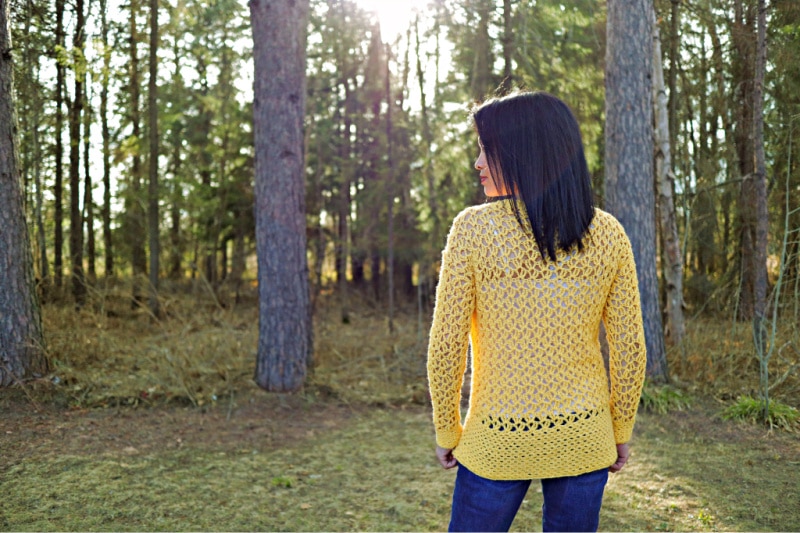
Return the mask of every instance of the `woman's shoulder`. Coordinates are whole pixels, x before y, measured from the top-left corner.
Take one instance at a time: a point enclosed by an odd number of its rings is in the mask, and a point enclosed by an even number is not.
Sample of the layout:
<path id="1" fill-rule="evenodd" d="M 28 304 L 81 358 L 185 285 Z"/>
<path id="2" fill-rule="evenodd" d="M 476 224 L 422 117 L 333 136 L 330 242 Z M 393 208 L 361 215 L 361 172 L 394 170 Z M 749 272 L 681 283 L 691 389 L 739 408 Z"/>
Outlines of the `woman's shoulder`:
<path id="1" fill-rule="evenodd" d="M 596 242 L 601 243 L 604 249 L 608 250 L 612 249 L 622 253 L 631 247 L 630 240 L 624 228 L 617 218 L 611 214 L 598 208 L 595 208 L 595 215 L 590 225 L 589 230 L 590 234 Z"/>
<path id="2" fill-rule="evenodd" d="M 454 218 L 453 226 L 467 224 L 478 224 L 485 220 L 490 213 L 497 210 L 499 202 L 490 202 L 488 203 L 466 207 Z"/>
<path id="3" fill-rule="evenodd" d="M 618 219 L 611 214 L 599 208 L 594 208 L 594 216 L 590 225 L 590 230 L 597 228 L 598 229 L 618 234 L 620 233 L 625 234 L 625 231 L 622 225 L 618 220 Z"/>

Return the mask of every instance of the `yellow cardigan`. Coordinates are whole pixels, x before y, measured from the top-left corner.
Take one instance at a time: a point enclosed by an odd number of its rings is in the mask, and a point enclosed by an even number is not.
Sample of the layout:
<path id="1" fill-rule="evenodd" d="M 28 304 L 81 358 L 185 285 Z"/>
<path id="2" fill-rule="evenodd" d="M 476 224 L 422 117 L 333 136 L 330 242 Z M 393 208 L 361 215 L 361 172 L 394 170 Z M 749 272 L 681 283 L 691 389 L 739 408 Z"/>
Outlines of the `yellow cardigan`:
<path id="1" fill-rule="evenodd" d="M 646 356 L 638 287 L 631 245 L 620 223 L 611 215 L 597 208 L 582 251 L 557 252 L 557 262 L 543 260 L 531 234 L 523 231 L 513 214 L 510 200 L 501 200 L 466 209 L 454 219 L 443 255 L 429 346 L 427 367 L 437 445 L 453 450 L 458 461 L 480 476 L 492 479 L 528 479 L 572 476 L 610 466 L 617 459 L 616 444 L 627 442 L 631 436 L 645 372 Z M 472 346 L 472 376 L 469 409 L 462 426 L 460 408 L 461 391 L 470 339 Z M 605 369 L 598 338 L 601 319 L 605 323 L 609 348 L 609 373 Z"/>

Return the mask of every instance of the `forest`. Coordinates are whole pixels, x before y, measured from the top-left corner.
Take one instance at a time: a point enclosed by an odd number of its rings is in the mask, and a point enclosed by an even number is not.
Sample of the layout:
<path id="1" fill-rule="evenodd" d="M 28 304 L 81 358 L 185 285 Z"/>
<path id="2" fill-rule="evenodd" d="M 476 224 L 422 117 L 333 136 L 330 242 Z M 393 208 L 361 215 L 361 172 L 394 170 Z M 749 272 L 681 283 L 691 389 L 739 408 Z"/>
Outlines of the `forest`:
<path id="1" fill-rule="evenodd" d="M 580 125 L 597 206 L 619 217 L 635 246 L 649 361 L 637 432 L 642 462 L 614 484 L 600 528 L 656 530 L 790 530 L 800 528 L 800 486 L 791 472 L 800 462 L 800 172 L 794 131 L 800 121 L 800 4 L 794 0 L 415 0 L 411 1 L 319 0 L 288 2 L 221 0 L 0 0 L 0 434 L 0 482 L 8 508 L 0 507 L 0 530 L 128 529 L 433 530 L 445 528 L 450 477 L 434 473 L 425 357 L 442 251 L 451 222 L 464 208 L 486 201 L 473 167 L 479 148 L 468 114 L 476 102 L 517 89 L 547 91 L 569 103 Z M 635 58 L 647 103 L 639 132 L 620 130 L 618 96 L 629 89 L 619 56 Z M 647 45 L 638 49 L 618 6 L 631 10 Z M 371 464 L 403 482 L 400 496 L 386 486 L 383 475 L 353 471 Z M 646 139 L 642 160 L 620 160 L 621 148 Z M 330 444 L 329 462 L 308 452 L 323 439 Z M 542 528 L 531 513 L 514 523 L 517 530 Z M 679 468 L 679 446 L 699 455 Z M 296 154 L 278 150 L 287 137 L 296 140 Z M 83 498 L 69 489 L 78 482 L 87 488 Z M 767 471 L 757 472 L 758 457 L 767 457 Z M 290 92 L 285 112 L 273 106 Z M 724 487 L 743 478 L 742 490 Z"/>

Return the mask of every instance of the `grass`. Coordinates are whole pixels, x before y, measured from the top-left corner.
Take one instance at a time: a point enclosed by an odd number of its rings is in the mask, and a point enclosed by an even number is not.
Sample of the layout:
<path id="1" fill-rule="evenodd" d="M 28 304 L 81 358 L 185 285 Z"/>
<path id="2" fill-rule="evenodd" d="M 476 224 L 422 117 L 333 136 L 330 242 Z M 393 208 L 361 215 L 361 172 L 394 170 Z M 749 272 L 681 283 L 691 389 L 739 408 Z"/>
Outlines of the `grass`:
<path id="1" fill-rule="evenodd" d="M 682 346 L 672 348 L 668 355 L 671 374 L 693 392 L 714 396 L 726 400 L 733 400 L 742 395 L 754 395 L 759 389 L 759 362 L 754 348 L 751 322 L 732 323 L 730 319 L 700 316 L 686 322 L 686 337 Z M 775 347 L 770 363 L 770 395 L 789 404 L 800 404 L 800 352 L 796 348 L 800 342 L 797 329 L 792 323 L 792 317 L 788 317 L 778 325 Z"/>
<path id="2" fill-rule="evenodd" d="M 413 441 L 427 429 L 421 414 L 398 418 L 392 412 L 376 411 L 355 421 L 349 428 L 334 433 L 322 443 L 309 438 L 281 449 L 194 449 L 187 447 L 144 454 L 108 453 L 98 457 L 77 455 L 32 457 L 5 472 L 6 513 L 1 528 L 15 530 L 218 530 L 329 531 L 374 530 L 390 531 L 439 529 L 442 524 L 433 518 L 445 515 L 445 499 L 436 497 L 435 490 L 445 489 L 428 456 L 429 449 Z M 434 506 L 433 500 L 440 500 L 435 512 L 419 514 L 420 506 Z M 415 432 L 403 432 L 403 422 L 417 425 Z M 379 437 L 388 435 L 390 429 L 393 436 L 391 445 Z"/>
<path id="3" fill-rule="evenodd" d="M 76 530 L 141 530 L 430 531 L 446 529 L 454 472 L 441 470 L 432 454 L 433 440 L 425 383 L 425 329 L 411 309 L 397 314 L 394 334 L 388 335 L 383 312 L 352 294 L 349 324 L 342 323 L 335 300 L 323 294 L 315 318 L 315 372 L 303 392 L 288 396 L 263 393 L 252 382 L 258 325 L 254 295 L 246 293 L 240 304 L 212 301 L 205 291 L 187 287 L 162 297 L 167 319 L 155 320 L 142 310 L 131 310 L 121 287 L 108 287 L 79 313 L 69 307 L 45 306 L 44 317 L 53 374 L 20 390 L 0 391 L 0 530 L 41 531 Z M 633 459 L 621 474 L 610 477 L 600 529 L 661 531 L 800 530 L 800 447 L 795 434 L 725 421 L 716 416 L 722 406 L 756 388 L 758 381 L 746 327 L 731 327 L 731 323 L 702 319 L 689 323 L 684 355 L 670 353 L 671 369 L 681 386 L 646 387 L 632 445 Z M 786 378 L 776 386 L 774 397 L 787 404 L 798 403 L 800 387 L 787 349 L 771 371 Z M 541 493 L 534 482 L 512 531 L 540 530 Z"/>
<path id="4" fill-rule="evenodd" d="M 67 443 L 70 453 L 59 453 L 57 446 L 42 453 L 27 453 L 2 468 L 0 488 L 5 496 L 0 517 L 1 530 L 38 531 L 79 530 L 159 531 L 181 530 L 360 531 L 432 531 L 446 529 L 454 472 L 438 468 L 432 453 L 433 438 L 427 409 L 412 406 L 405 408 L 373 408 L 356 410 L 328 431 L 308 425 L 302 437 L 275 446 L 266 441 L 228 440 L 221 444 L 186 439 L 184 446 L 112 447 L 101 453 L 85 453 Z M 685 413 L 661 415 L 643 413 L 636 428 L 631 462 L 621 474 L 611 476 L 601 518 L 602 530 L 692 531 L 797 530 L 800 526 L 800 482 L 795 474 L 800 452 L 786 437 L 736 433 L 735 425 L 724 436 L 738 435 L 737 439 L 715 437 L 697 429 L 714 419 L 696 413 L 687 419 Z M 513 526 L 513 531 L 540 531 L 541 494 L 535 482 Z M 324 407 L 313 402 L 293 407 L 287 421 Z M 236 409 L 228 424 L 255 423 Z M 66 433 L 66 441 L 80 437 L 74 433 Z"/>
<path id="5" fill-rule="evenodd" d="M 683 391 L 671 385 L 655 385 L 650 382 L 645 382 L 642 392 L 640 402 L 641 407 L 648 411 L 660 414 L 665 414 L 672 411 L 680 411 L 691 407 L 691 398 Z"/>
<path id="6" fill-rule="evenodd" d="M 778 428 L 793 431 L 800 420 L 800 412 L 795 408 L 774 400 L 770 400 L 768 411 L 766 418 L 764 416 L 764 401 L 755 399 L 749 396 L 742 396 L 733 404 L 724 409 L 721 414 L 722 418 L 726 420 L 740 420 L 755 423 L 761 422 L 765 423 L 771 428 Z"/>

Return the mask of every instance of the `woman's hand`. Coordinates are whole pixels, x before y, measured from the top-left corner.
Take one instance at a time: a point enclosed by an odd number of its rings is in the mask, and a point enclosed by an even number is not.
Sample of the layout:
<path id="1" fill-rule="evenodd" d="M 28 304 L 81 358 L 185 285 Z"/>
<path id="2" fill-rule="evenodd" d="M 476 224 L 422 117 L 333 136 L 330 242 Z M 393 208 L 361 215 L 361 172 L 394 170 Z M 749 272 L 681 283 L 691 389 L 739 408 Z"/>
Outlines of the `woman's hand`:
<path id="1" fill-rule="evenodd" d="M 436 448 L 436 454 L 437 458 L 444 469 L 450 469 L 457 466 L 458 462 L 452 453 L 452 449 L 444 448 L 437 445 Z"/>
<path id="2" fill-rule="evenodd" d="M 626 442 L 622 444 L 616 444 L 618 457 L 615 463 L 609 467 L 609 472 L 614 473 L 619 472 L 624 466 L 627 462 L 629 458 L 630 454 L 629 446 Z"/>

